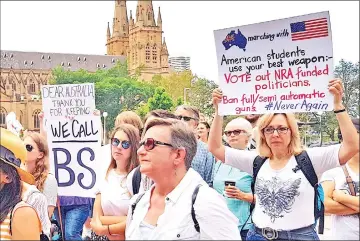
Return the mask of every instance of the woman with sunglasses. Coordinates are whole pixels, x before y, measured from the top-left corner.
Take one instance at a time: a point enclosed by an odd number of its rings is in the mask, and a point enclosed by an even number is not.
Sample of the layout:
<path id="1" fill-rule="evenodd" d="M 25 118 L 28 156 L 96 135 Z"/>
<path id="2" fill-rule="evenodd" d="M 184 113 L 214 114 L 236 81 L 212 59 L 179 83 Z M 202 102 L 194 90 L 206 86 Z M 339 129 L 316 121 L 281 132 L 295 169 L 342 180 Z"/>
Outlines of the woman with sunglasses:
<path id="1" fill-rule="evenodd" d="M 49 173 L 49 149 L 46 141 L 39 133 L 33 132 L 27 132 L 24 138 L 24 142 L 27 152 L 27 159 L 25 164 L 26 170 L 34 176 L 35 180 L 35 185 L 38 190 L 44 194 L 47 200 L 48 208 L 48 215 L 50 219 L 53 214 L 57 201 L 57 191 L 58 187 L 56 179 L 53 175 Z"/>
<path id="2" fill-rule="evenodd" d="M 207 240 L 211 239 L 238 240 L 240 236 L 237 230 L 237 219 L 228 209 L 222 196 L 206 184 L 198 172 L 190 167 L 197 150 L 197 141 L 192 129 L 180 120 L 155 118 L 148 121 L 145 127 L 145 132 L 138 151 L 140 163 L 140 171 L 149 177 L 154 183 L 150 189 L 143 193 L 135 195 L 131 200 L 131 207 L 127 218 L 126 235 L 126 240 Z"/>
<path id="3" fill-rule="evenodd" d="M 316 175 L 314 179 L 321 176 L 326 171 L 344 164 L 359 151 L 359 140 L 356 131 L 346 110 L 342 103 L 343 88 L 341 79 L 329 81 L 328 90 L 334 97 L 334 109 L 344 141 L 341 145 L 334 145 L 326 147 L 310 148 L 306 149 L 306 156 L 302 154 L 305 159 L 297 161 L 296 157 L 303 153 L 296 119 L 293 113 L 273 113 L 263 115 L 258 122 L 258 133 L 257 150 L 263 159 L 255 181 L 255 189 L 256 201 L 252 216 L 253 224 L 249 230 L 246 240 L 266 240 L 270 239 L 277 240 L 319 240 L 316 230 L 316 220 L 314 215 L 317 211 L 317 200 L 315 195 L 318 194 L 317 183 L 311 184 L 307 176 L 314 171 Z M 221 133 L 222 118 L 218 114 L 218 104 L 222 99 L 222 92 L 214 89 L 213 96 L 213 102 L 215 109 L 215 115 L 209 137 L 209 149 L 218 159 L 223 160 L 227 164 L 254 175 L 254 161 L 258 154 L 252 151 L 238 150 L 224 147 L 218 137 Z M 302 164 L 310 160 L 311 166 Z M 306 172 L 301 168 L 307 168 Z"/>
<path id="4" fill-rule="evenodd" d="M 123 240 L 125 236 L 126 215 L 128 211 L 130 198 L 131 196 L 126 185 L 126 180 L 129 173 L 131 171 L 137 166 L 138 166 L 137 151 L 139 144 L 139 132 L 135 127 L 129 124 L 119 124 L 112 133 L 111 140 L 111 161 L 104 181 L 100 188 L 95 200 L 92 220 L 91 225 L 93 231 L 92 240 L 108 240 Z"/>
<path id="5" fill-rule="evenodd" d="M 250 214 L 250 204 L 253 200 L 253 196 L 251 190 L 251 186 L 252 178 L 249 174 L 231 166 L 225 164 L 221 161 L 216 161 L 214 169 L 214 189 L 225 197 L 228 207 L 239 220 L 238 227 L 242 240 L 246 240 L 247 234 L 252 222 L 248 218 Z M 245 119 L 240 117 L 230 121 L 225 128 L 224 134 L 226 142 L 234 149 L 243 150 L 247 148 L 249 140 L 252 134 L 252 125 Z M 221 132 L 220 134 L 217 138 L 221 139 Z"/>

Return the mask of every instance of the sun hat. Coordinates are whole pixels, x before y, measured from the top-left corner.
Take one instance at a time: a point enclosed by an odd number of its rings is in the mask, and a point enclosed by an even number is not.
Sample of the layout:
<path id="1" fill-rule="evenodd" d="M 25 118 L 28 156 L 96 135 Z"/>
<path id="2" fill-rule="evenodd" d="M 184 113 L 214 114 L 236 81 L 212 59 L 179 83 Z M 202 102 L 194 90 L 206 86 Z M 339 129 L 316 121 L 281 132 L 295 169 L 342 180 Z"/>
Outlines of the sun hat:
<path id="1" fill-rule="evenodd" d="M 22 140 L 16 135 L 10 131 L 2 127 L 0 130 L 0 159 L 6 163 L 16 168 L 21 180 L 29 184 L 34 184 L 35 182 L 33 175 L 32 175 L 20 167 L 26 162 L 27 156 L 27 152 L 24 144 Z"/>

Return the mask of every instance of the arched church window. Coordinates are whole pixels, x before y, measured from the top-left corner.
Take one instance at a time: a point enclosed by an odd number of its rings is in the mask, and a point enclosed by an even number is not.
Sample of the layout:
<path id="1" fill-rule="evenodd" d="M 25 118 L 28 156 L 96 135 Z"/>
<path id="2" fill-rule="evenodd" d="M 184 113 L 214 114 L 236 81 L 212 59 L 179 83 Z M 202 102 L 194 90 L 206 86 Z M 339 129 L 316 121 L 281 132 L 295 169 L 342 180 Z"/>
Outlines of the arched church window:
<path id="1" fill-rule="evenodd" d="M 40 122 L 39 118 L 40 110 L 35 110 L 33 114 L 33 121 L 34 129 L 39 129 L 40 127 Z"/>
<path id="2" fill-rule="evenodd" d="M 0 124 L 1 126 L 5 126 L 6 125 L 6 121 L 7 111 L 6 112 L 5 108 L 2 107 L 0 113 Z"/>

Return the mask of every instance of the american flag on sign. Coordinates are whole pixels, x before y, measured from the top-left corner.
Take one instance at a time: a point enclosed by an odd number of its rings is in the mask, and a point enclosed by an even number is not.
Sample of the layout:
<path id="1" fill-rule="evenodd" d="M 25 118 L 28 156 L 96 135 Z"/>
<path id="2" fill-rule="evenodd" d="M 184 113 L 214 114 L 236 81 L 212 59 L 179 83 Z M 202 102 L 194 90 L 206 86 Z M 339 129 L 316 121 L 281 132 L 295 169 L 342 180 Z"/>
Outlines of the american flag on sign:
<path id="1" fill-rule="evenodd" d="M 315 38 L 326 37 L 328 36 L 328 23 L 327 18 L 317 18 L 319 19 L 314 19 L 300 22 L 292 23 L 290 24 L 292 41 L 304 40 L 309 39 Z"/>

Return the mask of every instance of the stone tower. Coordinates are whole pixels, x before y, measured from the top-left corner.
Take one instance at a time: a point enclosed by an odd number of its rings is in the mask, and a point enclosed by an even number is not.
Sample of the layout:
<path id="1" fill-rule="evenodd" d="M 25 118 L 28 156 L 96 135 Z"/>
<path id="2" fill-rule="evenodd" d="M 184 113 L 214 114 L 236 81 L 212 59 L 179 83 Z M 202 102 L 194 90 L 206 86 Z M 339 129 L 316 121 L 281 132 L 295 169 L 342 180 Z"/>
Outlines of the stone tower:
<path id="1" fill-rule="evenodd" d="M 106 42 L 107 50 L 107 55 L 120 55 L 125 56 L 128 54 L 129 44 L 129 23 L 127 15 L 127 9 L 125 0 L 115 0 L 115 9 L 114 13 L 113 24 L 112 34 L 111 36 L 109 22 L 107 29 L 107 44 Z"/>
<path id="2" fill-rule="evenodd" d="M 155 21 L 155 16 L 152 1 L 150 0 L 144 0 L 139 2 L 138 0 L 135 19 L 134 20 L 132 12 L 130 9 L 130 17 L 128 20 L 127 16 L 126 1 L 116 1 L 113 27 L 113 31 L 111 36 L 109 24 L 107 30 L 107 55 L 126 55 L 127 59 L 129 74 L 132 75 L 141 72 L 141 79 L 150 80 L 154 74 L 158 74 L 165 75 L 169 73 L 168 58 L 168 50 L 165 41 L 162 36 L 162 19 L 160 9 L 158 11 L 157 21 Z"/>

